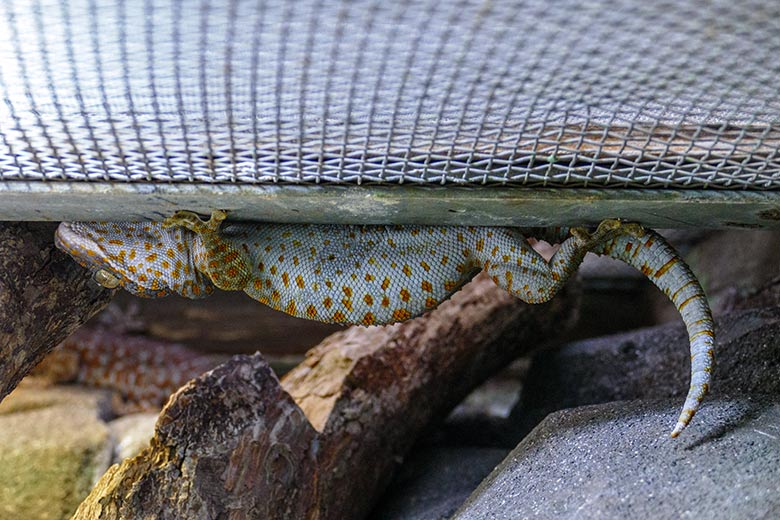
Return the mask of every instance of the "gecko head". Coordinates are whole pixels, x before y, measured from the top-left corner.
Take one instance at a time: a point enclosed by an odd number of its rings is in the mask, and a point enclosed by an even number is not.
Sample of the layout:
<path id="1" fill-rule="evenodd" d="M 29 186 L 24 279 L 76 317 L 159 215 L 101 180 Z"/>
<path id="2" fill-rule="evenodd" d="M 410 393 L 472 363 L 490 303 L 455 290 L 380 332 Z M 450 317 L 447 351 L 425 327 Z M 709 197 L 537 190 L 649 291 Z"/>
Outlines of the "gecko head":
<path id="1" fill-rule="evenodd" d="M 181 228 L 165 229 L 160 223 L 146 222 L 142 223 L 124 222 L 64 222 L 59 225 L 55 237 L 55 245 L 93 273 L 94 280 L 102 286 L 111 289 L 120 286 L 135 295 L 150 298 L 162 297 L 174 292 L 193 298 L 205 296 L 213 291 L 213 284 L 194 268 L 189 247 L 190 232 Z"/>

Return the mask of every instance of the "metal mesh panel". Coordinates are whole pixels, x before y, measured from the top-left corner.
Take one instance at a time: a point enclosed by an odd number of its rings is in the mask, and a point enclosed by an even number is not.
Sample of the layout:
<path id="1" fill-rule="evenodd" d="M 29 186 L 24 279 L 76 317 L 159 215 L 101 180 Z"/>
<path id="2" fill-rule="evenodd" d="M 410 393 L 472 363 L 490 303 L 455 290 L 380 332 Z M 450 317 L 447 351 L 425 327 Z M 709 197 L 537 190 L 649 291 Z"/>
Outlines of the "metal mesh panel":
<path id="1" fill-rule="evenodd" d="M 212 183 L 397 183 L 590 187 L 667 187 L 777 189 L 780 185 L 780 2 L 647 2 L 643 0 L 490 2 L 421 0 L 404 2 L 319 0 L 257 1 L 158 0 L 113 2 L 94 0 L 3 0 L 0 11 L 0 179 Z"/>

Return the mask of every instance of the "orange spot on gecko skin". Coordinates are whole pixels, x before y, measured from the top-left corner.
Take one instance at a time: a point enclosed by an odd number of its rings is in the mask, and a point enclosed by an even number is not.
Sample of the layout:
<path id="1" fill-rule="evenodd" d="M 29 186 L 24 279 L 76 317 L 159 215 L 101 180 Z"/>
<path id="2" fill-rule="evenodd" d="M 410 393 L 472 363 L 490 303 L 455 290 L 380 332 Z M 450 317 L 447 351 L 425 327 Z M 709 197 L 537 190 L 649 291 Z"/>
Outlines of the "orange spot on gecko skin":
<path id="1" fill-rule="evenodd" d="M 317 309 L 311 304 L 307 306 L 306 312 L 306 316 L 309 318 L 315 318 L 317 314 Z"/>
<path id="2" fill-rule="evenodd" d="M 170 269 L 170 265 L 168 261 L 164 260 L 161 263 L 161 267 L 166 270 L 166 271 Z"/>
<path id="3" fill-rule="evenodd" d="M 231 278 L 236 278 L 239 274 L 239 273 L 238 269 L 232 266 L 226 270 L 226 272 L 227 276 Z"/>
<path id="4" fill-rule="evenodd" d="M 446 266 L 449 260 L 448 256 L 444 255 L 441 259 L 441 264 Z"/>
<path id="5" fill-rule="evenodd" d="M 659 277 L 663 275 L 673 266 L 678 262 L 678 258 L 674 257 L 668 261 L 660 268 L 656 271 L 655 276 L 655 277 Z"/>
<path id="6" fill-rule="evenodd" d="M 438 305 L 438 301 L 434 298 L 430 297 L 426 297 L 425 304 L 426 308 L 433 308 L 437 306 Z"/>
<path id="7" fill-rule="evenodd" d="M 287 272 L 283 272 L 281 275 L 282 281 L 284 286 L 287 287 L 289 286 L 289 275 Z"/>
<path id="8" fill-rule="evenodd" d="M 457 286 L 457 282 L 450 280 L 448 280 L 444 282 L 444 289 L 449 292 L 449 291 L 453 291 Z"/>
<path id="9" fill-rule="evenodd" d="M 232 251 L 225 255 L 224 257 L 224 261 L 230 263 L 234 261 L 239 257 L 239 253 L 236 251 Z"/>
<path id="10" fill-rule="evenodd" d="M 342 303 L 345 308 L 346 308 L 348 312 L 352 312 L 353 311 L 352 302 L 351 300 L 344 298 L 346 299 L 342 299 Z"/>
<path id="11" fill-rule="evenodd" d="M 351 298 L 352 296 L 352 291 L 351 287 L 347 286 L 344 286 L 342 289 L 344 293 L 347 298 Z"/>
<path id="12" fill-rule="evenodd" d="M 491 256 L 495 257 L 497 254 L 499 250 L 499 248 L 500 247 L 496 246 L 491 250 Z"/>
<path id="13" fill-rule="evenodd" d="M 296 312 L 296 304 L 294 300 L 290 300 L 290 301 L 285 309 L 285 312 L 293 316 Z"/>
<path id="14" fill-rule="evenodd" d="M 507 288 L 507 289 L 511 291 L 512 286 L 513 282 L 513 275 L 511 271 L 506 271 L 505 273 L 505 277 Z M 557 273 L 553 273 L 554 276 Z"/>
<path id="15" fill-rule="evenodd" d="M 362 320 L 362 324 L 368 326 L 373 325 L 375 322 L 375 317 L 371 312 L 367 312 L 364 316 Z"/>
<path id="16" fill-rule="evenodd" d="M 394 309 L 392 316 L 393 320 L 399 321 L 403 321 L 407 320 L 411 317 L 411 313 L 406 309 L 402 308 Z"/>
<path id="17" fill-rule="evenodd" d="M 420 264 L 423 269 L 427 272 L 430 271 L 430 267 L 425 261 L 421 261 Z"/>
<path id="18" fill-rule="evenodd" d="M 407 265 L 405 264 L 402 269 L 402 272 L 408 277 L 410 277 L 412 273 L 412 272 L 411 268 Z"/>
<path id="19" fill-rule="evenodd" d="M 271 297 L 272 301 L 277 302 L 280 300 L 281 296 L 278 290 L 274 290 L 271 295 Z"/>
<path id="20" fill-rule="evenodd" d="M 480 252 L 483 251 L 484 247 L 484 239 L 481 238 L 477 240 L 476 245 L 475 247 L 476 251 Z"/>
<path id="21" fill-rule="evenodd" d="M 386 295 L 382 298 L 381 302 L 381 306 L 386 308 L 389 307 L 390 303 L 390 299 Z"/>
<path id="22" fill-rule="evenodd" d="M 399 294 L 402 301 L 407 302 L 410 300 L 411 296 L 410 292 L 406 289 L 401 289 Z"/>
<path id="23" fill-rule="evenodd" d="M 333 315 L 332 317 L 334 321 L 338 323 L 342 323 L 346 321 L 346 318 L 344 314 L 340 311 L 336 311 Z"/>
<path id="24" fill-rule="evenodd" d="M 365 281 L 369 282 L 374 281 L 375 277 L 371 274 L 370 273 L 366 273 L 364 279 L 365 277 Z"/>
<path id="25" fill-rule="evenodd" d="M 332 301 L 330 297 L 326 297 L 323 301 L 323 304 L 327 310 L 328 309 L 332 306 Z"/>
<path id="26" fill-rule="evenodd" d="M 277 267 L 275 265 L 270 267 L 270 272 L 272 275 L 276 275 L 277 271 Z"/>
<path id="27" fill-rule="evenodd" d="M 297 275 L 295 280 L 298 287 L 302 289 L 305 287 L 305 283 L 303 278 L 301 275 Z"/>
<path id="28" fill-rule="evenodd" d="M 370 294 L 366 293 L 363 299 L 366 304 L 366 305 L 371 306 L 373 305 L 373 298 Z"/>
<path id="29" fill-rule="evenodd" d="M 255 290 L 261 290 L 262 288 L 262 282 L 260 279 L 256 278 L 253 281 L 253 285 Z"/>
<path id="30" fill-rule="evenodd" d="M 463 241 L 464 243 L 464 238 L 462 233 L 460 232 L 458 232 L 457 235 L 457 241 L 462 243 Z"/>
<path id="31" fill-rule="evenodd" d="M 431 282 L 427 280 L 423 280 L 421 283 L 421 287 L 423 291 L 430 292 L 434 291 L 433 290 L 432 284 Z"/>
<path id="32" fill-rule="evenodd" d="M 201 288 L 197 285 L 193 285 L 192 288 L 192 292 L 196 295 L 200 295 L 201 290 L 199 289 Z"/>
<path id="33" fill-rule="evenodd" d="M 558 281 L 560 280 L 560 276 L 557 272 L 553 271 L 551 274 L 552 279 L 557 282 Z"/>
<path id="34" fill-rule="evenodd" d="M 122 246 L 124 245 L 124 241 L 115 239 L 112 239 L 108 241 L 108 243 L 113 245 Z"/>
<path id="35" fill-rule="evenodd" d="M 149 242 L 144 242 L 144 248 L 148 251 L 152 249 L 152 244 Z"/>
<path id="36" fill-rule="evenodd" d="M 386 291 L 390 284 L 390 279 L 387 277 L 385 277 L 381 285 L 381 288 Z"/>
<path id="37" fill-rule="evenodd" d="M 296 256 L 293 257 L 293 262 L 294 266 L 298 266 L 299 264 L 299 258 Z"/>
<path id="38" fill-rule="evenodd" d="M 692 301 L 697 298 L 697 295 L 693 295 L 688 298 L 682 302 L 681 303 L 678 307 L 678 310 L 681 312 L 683 308 L 689 304 Z"/>

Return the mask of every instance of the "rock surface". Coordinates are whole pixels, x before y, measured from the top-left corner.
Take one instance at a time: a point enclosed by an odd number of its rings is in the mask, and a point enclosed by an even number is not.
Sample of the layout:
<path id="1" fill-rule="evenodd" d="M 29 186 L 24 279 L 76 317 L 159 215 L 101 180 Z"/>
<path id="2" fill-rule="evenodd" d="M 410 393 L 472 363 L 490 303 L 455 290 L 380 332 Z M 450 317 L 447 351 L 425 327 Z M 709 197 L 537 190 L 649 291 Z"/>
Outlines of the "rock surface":
<path id="1" fill-rule="evenodd" d="M 112 463 L 120 462 L 124 459 L 137 455 L 140 451 L 149 446 L 150 441 L 153 437 L 155 424 L 159 414 L 151 413 L 137 413 L 121 417 L 112 421 L 108 424 L 114 443 L 112 458 Z"/>
<path id="2" fill-rule="evenodd" d="M 780 399 L 764 397 L 709 400 L 697 418 L 697 428 L 686 430 L 679 439 L 670 439 L 668 432 L 677 415 L 679 404 L 678 400 L 620 402 L 561 411 L 549 416 L 532 432 L 478 488 L 453 518 L 462 520 L 544 518 L 776 518 L 780 513 Z"/>
<path id="3" fill-rule="evenodd" d="M 681 324 L 669 324 L 637 331 L 571 343 L 556 351 L 542 351 L 534 358 L 524 389 L 521 405 L 513 411 L 513 417 L 528 430 L 549 412 L 559 409 L 613 401 L 646 398 L 678 397 L 680 406 L 688 387 L 690 367 L 687 336 Z M 727 394 L 738 395 L 769 394 L 780 396 L 780 309 L 776 307 L 730 313 L 716 319 L 717 348 L 711 395 Z M 698 415 L 689 428 L 698 428 Z"/>
<path id="4" fill-rule="evenodd" d="M 54 387 L 49 389 L 19 388 L 0 405 L 0 495 L 0 519 L 51 520 L 69 518 L 97 480 L 108 467 L 112 451 L 107 427 L 99 418 L 102 409 L 108 407 L 108 397 L 104 394 L 63 387 Z"/>
<path id="5" fill-rule="evenodd" d="M 492 448 L 463 447 L 455 448 L 420 447 L 409 455 L 401 471 L 386 494 L 383 500 L 375 509 L 369 520 L 437 520 L 450 518 L 458 508 L 477 486 L 506 456 L 507 450 Z"/>

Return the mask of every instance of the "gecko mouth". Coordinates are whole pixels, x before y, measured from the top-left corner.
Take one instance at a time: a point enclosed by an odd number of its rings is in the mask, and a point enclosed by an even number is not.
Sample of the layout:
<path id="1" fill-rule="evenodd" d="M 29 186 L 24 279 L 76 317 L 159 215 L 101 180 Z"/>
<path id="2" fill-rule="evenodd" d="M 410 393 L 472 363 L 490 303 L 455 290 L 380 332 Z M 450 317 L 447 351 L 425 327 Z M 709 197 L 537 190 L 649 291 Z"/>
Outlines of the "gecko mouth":
<path id="1" fill-rule="evenodd" d="M 105 269 L 109 267 L 105 263 L 102 259 L 100 254 L 101 248 L 92 238 L 90 233 L 84 233 L 88 230 L 84 224 L 67 222 L 63 222 L 58 226 L 55 236 L 55 246 L 72 257 L 80 264 L 91 270 Z"/>

